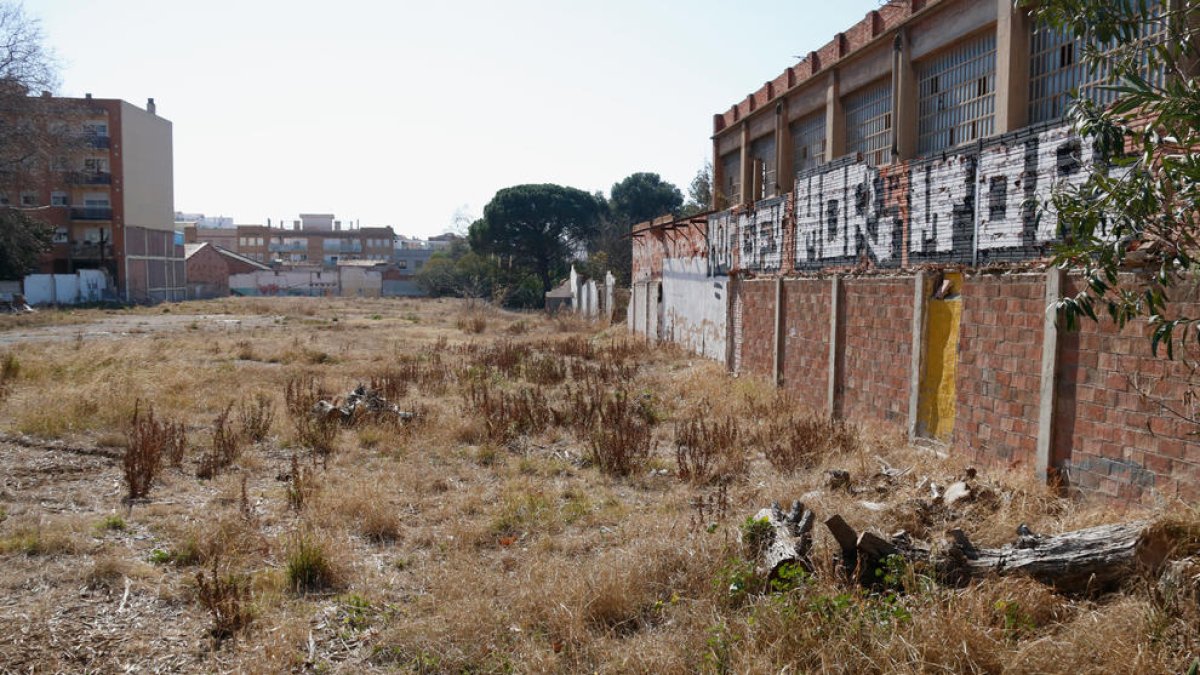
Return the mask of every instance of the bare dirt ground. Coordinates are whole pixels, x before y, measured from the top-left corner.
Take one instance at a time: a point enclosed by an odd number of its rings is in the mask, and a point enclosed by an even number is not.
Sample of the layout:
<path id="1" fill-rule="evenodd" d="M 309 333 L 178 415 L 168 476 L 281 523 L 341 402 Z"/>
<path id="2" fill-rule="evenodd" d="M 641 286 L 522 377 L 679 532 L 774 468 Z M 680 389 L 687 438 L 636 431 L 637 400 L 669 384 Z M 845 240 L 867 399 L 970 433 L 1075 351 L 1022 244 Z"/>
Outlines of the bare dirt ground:
<path id="1" fill-rule="evenodd" d="M 741 542 L 747 518 L 774 500 L 801 499 L 822 517 L 839 513 L 854 527 L 936 541 L 948 528 L 963 527 L 981 547 L 1010 543 L 1020 522 L 1044 534 L 1143 517 L 1173 523 L 1180 559 L 1196 551 L 1200 528 L 1194 506 L 1174 503 L 1149 511 L 1063 499 L 1018 470 L 981 469 L 972 498 L 950 508 L 930 503 L 929 481 L 945 485 L 964 474 L 964 462 L 911 447 L 892 429 L 831 426 L 758 380 L 729 378 L 716 363 L 626 339 L 624 330 L 437 301 L 231 300 L 0 323 L 0 673 L 58 672 L 1181 672 L 1200 651 L 1200 594 L 1194 582 L 1167 593 L 1153 576 L 1138 576 L 1110 592 L 1068 597 L 1026 578 L 996 578 L 959 588 L 936 584 L 919 569 L 902 570 L 888 590 L 864 590 L 835 578 L 830 535 L 817 531 L 814 575 L 767 585 Z M 150 404 L 158 418 L 182 423 L 188 442 L 179 463 L 165 461 L 146 498 L 129 501 L 123 467 L 134 411 L 144 416 Z M 339 395 L 362 383 L 377 387 L 417 421 L 365 416 L 323 438 L 294 403 L 309 386 Z M 706 463 L 699 467 L 675 442 L 700 417 L 726 426 L 705 432 Z M 210 478 L 204 469 L 222 438 L 219 418 L 226 409 L 238 452 Z M 247 426 L 259 400 L 274 413 L 257 442 Z M 829 487 L 827 469 L 849 470 L 848 486 Z M 880 472 L 884 465 L 908 470 L 896 477 Z"/>

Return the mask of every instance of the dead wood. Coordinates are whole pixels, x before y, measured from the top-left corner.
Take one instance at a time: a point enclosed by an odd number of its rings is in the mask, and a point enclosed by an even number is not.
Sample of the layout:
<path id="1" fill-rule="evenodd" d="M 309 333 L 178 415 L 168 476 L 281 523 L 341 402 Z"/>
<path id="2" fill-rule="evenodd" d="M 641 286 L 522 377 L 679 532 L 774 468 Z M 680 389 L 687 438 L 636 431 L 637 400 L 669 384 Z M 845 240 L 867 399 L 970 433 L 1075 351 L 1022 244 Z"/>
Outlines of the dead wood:
<path id="1" fill-rule="evenodd" d="M 810 555 L 812 541 L 811 532 L 816 516 L 799 501 L 794 501 L 789 512 L 785 514 L 777 501 L 771 508 L 761 510 L 754 518 L 758 521 L 769 521 L 771 534 L 762 547 L 758 572 L 768 578 L 774 578 L 785 564 L 800 565 L 810 574 L 813 570 Z"/>
<path id="2" fill-rule="evenodd" d="M 868 586 L 877 584 L 890 556 L 898 556 L 944 583 L 959 585 L 996 575 L 1025 575 L 1067 594 L 1093 594 L 1110 590 L 1136 573 L 1156 573 L 1171 553 L 1173 541 L 1147 521 L 1103 525 L 1050 536 L 1037 535 L 1022 523 L 1014 542 L 999 548 L 977 548 L 963 530 L 950 530 L 944 541 L 933 544 L 915 541 L 904 531 L 885 537 L 870 531 L 859 533 L 839 515 L 833 515 L 824 522 L 838 546 L 837 560 L 847 579 Z M 774 573 L 783 562 L 800 562 L 811 572 L 810 551 L 813 514 L 796 501 L 790 514 L 783 515 L 777 505 L 759 512 L 757 519 L 768 518 L 775 534 L 770 546 L 763 547 L 760 569 Z M 803 520 L 808 527 L 798 525 Z"/>

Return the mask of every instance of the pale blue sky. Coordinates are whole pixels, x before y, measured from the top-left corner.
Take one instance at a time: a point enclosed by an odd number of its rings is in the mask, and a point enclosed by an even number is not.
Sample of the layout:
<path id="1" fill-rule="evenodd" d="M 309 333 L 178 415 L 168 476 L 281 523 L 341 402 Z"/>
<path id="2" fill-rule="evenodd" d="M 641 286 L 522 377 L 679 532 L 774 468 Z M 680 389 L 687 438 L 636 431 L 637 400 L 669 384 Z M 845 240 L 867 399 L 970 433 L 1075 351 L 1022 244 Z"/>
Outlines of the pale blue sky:
<path id="1" fill-rule="evenodd" d="M 537 0 L 424 2 L 205 0 L 25 0 L 26 13 L 41 19 L 47 43 L 61 62 L 62 95 L 122 98 L 140 106 L 154 96 L 159 114 L 174 122 L 175 209 L 231 216 L 240 224 L 293 219 L 299 212 L 330 212 L 365 225 L 393 225 L 398 233 L 425 236 L 448 230 L 459 208 L 477 216 L 497 189 L 524 182 L 551 182 L 607 193 L 613 183 L 636 171 L 656 171 L 683 190 L 711 151 L 712 114 L 723 111 L 880 4 L 879 0 L 720 2 L 714 0 L 570 2 Z"/>

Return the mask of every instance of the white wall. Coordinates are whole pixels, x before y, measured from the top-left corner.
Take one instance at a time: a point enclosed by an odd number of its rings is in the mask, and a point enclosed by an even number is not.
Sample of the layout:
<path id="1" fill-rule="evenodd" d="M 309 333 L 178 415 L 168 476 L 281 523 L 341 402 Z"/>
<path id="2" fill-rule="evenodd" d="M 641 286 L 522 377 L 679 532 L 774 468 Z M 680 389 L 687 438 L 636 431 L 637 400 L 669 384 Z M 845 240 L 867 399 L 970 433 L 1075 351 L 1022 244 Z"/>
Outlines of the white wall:
<path id="1" fill-rule="evenodd" d="M 121 105 L 121 156 L 123 176 L 124 225 L 159 230 L 174 231 L 173 172 L 173 143 L 171 122 L 123 101 Z"/>
<path id="2" fill-rule="evenodd" d="M 676 343 L 696 353 L 724 363 L 726 358 L 728 276 L 708 276 L 707 258 L 664 259 L 663 284 L 664 313 L 661 334 L 665 339 Z"/>

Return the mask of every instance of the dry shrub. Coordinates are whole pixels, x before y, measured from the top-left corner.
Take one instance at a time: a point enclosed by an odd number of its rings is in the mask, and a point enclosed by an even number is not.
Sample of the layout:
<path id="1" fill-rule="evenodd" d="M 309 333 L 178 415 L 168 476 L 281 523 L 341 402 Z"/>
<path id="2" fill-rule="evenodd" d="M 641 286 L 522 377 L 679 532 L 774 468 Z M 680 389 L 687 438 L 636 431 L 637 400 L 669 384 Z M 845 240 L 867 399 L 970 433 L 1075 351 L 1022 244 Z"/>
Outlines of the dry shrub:
<path id="1" fill-rule="evenodd" d="M 323 382 L 318 378 L 310 374 L 300 374 L 290 377 L 287 381 L 285 387 L 285 406 L 288 413 L 294 418 L 311 414 L 313 408 L 318 401 L 331 399 L 332 395 L 324 386 Z"/>
<path id="2" fill-rule="evenodd" d="M 274 404 L 270 397 L 264 393 L 258 392 L 252 401 L 243 403 L 239 409 L 240 434 L 251 443 L 261 443 L 269 435 L 274 419 Z"/>
<path id="3" fill-rule="evenodd" d="M 407 395 L 410 381 L 395 370 L 389 369 L 369 376 L 369 389 L 376 392 L 388 400 L 394 402 L 399 401 Z"/>
<path id="4" fill-rule="evenodd" d="M 240 458 L 242 440 L 239 434 L 233 429 L 229 419 L 233 409 L 232 401 L 214 421 L 211 444 L 208 451 L 201 458 L 197 471 L 197 477 L 204 479 L 209 479 L 213 478 Z"/>
<path id="5" fill-rule="evenodd" d="M 137 402 L 127 435 L 127 447 L 123 459 L 123 474 L 127 488 L 128 499 L 138 499 L 146 496 L 149 492 L 161 466 L 164 452 L 173 433 L 173 425 L 156 420 L 152 406 L 143 415 Z"/>
<path id="6" fill-rule="evenodd" d="M 402 521 L 396 507 L 390 503 L 384 491 L 376 485 L 364 482 L 354 485 L 351 489 L 338 491 L 336 496 L 329 496 L 333 499 L 332 510 L 344 519 L 352 523 L 354 531 L 366 539 L 374 543 L 388 543 L 397 541 L 400 537 Z"/>
<path id="7" fill-rule="evenodd" d="M 524 319 L 520 319 L 508 325 L 505 330 L 507 334 L 515 336 L 519 335 L 523 335 L 531 329 L 530 322 Z"/>
<path id="8" fill-rule="evenodd" d="M 291 456 L 291 468 L 288 478 L 286 489 L 286 497 L 289 508 L 294 511 L 301 511 L 306 504 L 311 502 L 313 495 L 318 491 L 319 486 L 313 469 L 301 465 L 296 454 Z"/>
<path id="9" fill-rule="evenodd" d="M 641 401 L 624 390 L 619 390 L 601 405 L 599 417 L 589 439 L 590 460 L 605 474 L 620 477 L 630 475 L 641 468 L 653 450 L 653 419 L 647 412 Z"/>
<path id="10" fill-rule="evenodd" d="M 784 410 L 777 410 L 768 416 L 766 424 L 758 433 L 758 442 L 766 458 L 776 470 L 786 474 L 792 474 L 798 470 L 811 468 L 828 456 L 835 453 L 846 454 L 857 452 L 862 446 L 858 431 L 852 424 L 840 419 L 832 419 L 822 415 L 799 413 L 785 404 Z"/>
<path id="11" fill-rule="evenodd" d="M 0 401 L 2 401 L 11 393 L 12 384 L 20 374 L 20 362 L 14 353 L 6 353 L 0 360 Z"/>
<path id="12" fill-rule="evenodd" d="M 487 440 L 501 444 L 510 442 L 520 436 L 540 433 L 548 427 L 554 418 L 545 395 L 536 389 L 523 388 L 516 391 L 506 391 L 495 384 L 490 377 L 474 377 L 467 380 L 463 394 L 467 414 L 479 417 L 483 422 Z"/>
<path id="13" fill-rule="evenodd" d="M 202 571 L 197 571 L 195 576 L 197 601 L 210 615 L 212 619 L 210 634 L 218 644 L 224 640 L 232 637 L 249 626 L 253 618 L 250 602 L 250 580 L 247 576 L 227 572 L 221 573 L 218 558 L 213 557 L 208 576 Z"/>
<path id="14" fill-rule="evenodd" d="M 547 355 L 538 355 L 525 362 L 523 369 L 523 376 L 526 381 L 539 386 L 552 386 L 560 384 L 566 379 L 568 372 L 566 365 L 560 359 Z"/>
<path id="15" fill-rule="evenodd" d="M 268 550 L 268 545 L 254 523 L 247 520 L 239 513 L 223 512 L 213 518 L 181 528 L 173 528 L 172 545 L 166 556 L 168 561 L 178 566 L 203 565 L 217 559 L 242 562 L 252 562 L 260 559 Z"/>
<path id="16" fill-rule="evenodd" d="M 483 334 L 487 327 L 488 322 L 486 317 L 480 313 L 473 313 L 459 316 L 455 324 L 457 328 L 465 333 L 472 334 Z"/>
<path id="17" fill-rule="evenodd" d="M 309 413 L 294 418 L 296 433 L 295 440 L 300 446 L 308 448 L 316 454 L 326 458 L 336 450 L 336 443 L 341 425 L 340 419 L 336 417 L 316 415 Z"/>
<path id="18" fill-rule="evenodd" d="M 13 529 L 11 533 L 0 537 L 0 554 L 20 553 L 31 556 L 73 555 L 83 550 L 75 524 L 64 520 L 50 520 L 45 522 L 41 521 L 31 526 L 19 526 Z"/>
<path id="19" fill-rule="evenodd" d="M 172 422 L 168 421 L 164 423 L 167 438 L 164 452 L 168 464 L 177 469 L 181 467 L 188 447 L 188 439 L 185 425 L 181 422 Z"/>
<path id="20" fill-rule="evenodd" d="M 579 440 L 586 440 L 590 435 L 601 415 L 601 409 L 607 396 L 607 390 L 603 383 L 596 380 L 568 385 L 563 393 L 564 407 L 552 410 L 555 425 L 569 428 Z"/>
<path id="21" fill-rule="evenodd" d="M 748 459 L 740 440 L 740 428 L 736 417 L 727 417 L 722 420 L 711 420 L 711 411 L 705 407 L 688 420 L 675 425 L 675 437 L 677 472 L 680 479 L 698 484 L 706 484 L 716 481 L 725 481 L 745 473 L 748 467 Z"/>

